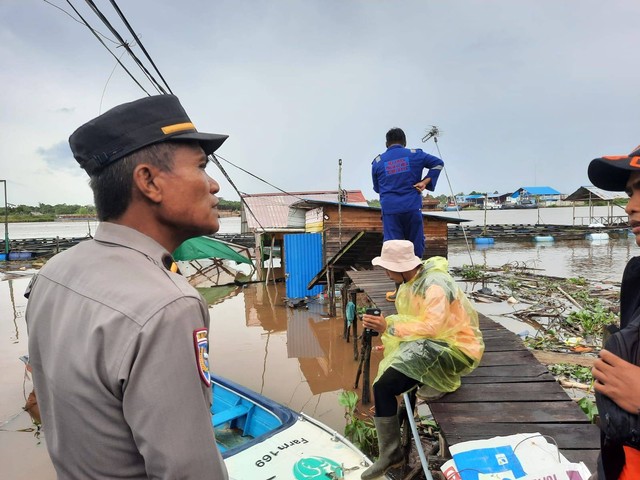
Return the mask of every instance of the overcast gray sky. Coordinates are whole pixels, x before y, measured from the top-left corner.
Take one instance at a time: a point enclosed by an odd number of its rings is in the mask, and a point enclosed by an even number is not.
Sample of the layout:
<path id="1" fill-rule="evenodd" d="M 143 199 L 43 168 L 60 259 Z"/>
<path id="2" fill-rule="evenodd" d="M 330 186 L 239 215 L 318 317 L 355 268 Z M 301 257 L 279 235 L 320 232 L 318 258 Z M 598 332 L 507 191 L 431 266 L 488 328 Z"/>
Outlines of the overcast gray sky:
<path id="1" fill-rule="evenodd" d="M 175 94 L 179 97 L 199 130 L 231 135 L 218 154 L 285 191 L 330 190 L 339 187 L 362 190 L 368 199 L 376 198 L 370 179 L 370 161 L 384 149 L 384 132 L 397 125 L 407 132 L 408 145 L 438 155 L 434 141 L 420 142 L 432 124 L 443 131 L 438 143 L 448 177 L 441 176 L 435 195 L 472 191 L 507 192 L 522 186 L 548 185 L 568 194 L 587 182 L 586 169 L 589 160 L 603 154 L 628 154 L 640 141 L 640 3 L 636 0 L 445 0 L 436 1 L 312 0 L 180 0 L 117 0 L 120 7 Z M 42 0 L 0 0 L 0 178 L 7 180 L 10 204 L 94 203 L 86 178 L 71 155 L 66 139 L 76 127 L 109 108 L 147 95 L 118 67 L 114 59 L 87 28 Z M 274 188 L 222 161 L 238 190 L 248 193 L 274 192 Z M 128 42 L 134 40 L 107 0 L 94 0 Z M 83 0 L 70 1 L 98 31 L 113 38 Z M 213 165 L 210 174 L 221 181 L 221 197 L 237 201 L 238 195 Z M 149 92 L 156 92 L 126 55 L 121 59 Z M 66 0 L 49 0 L 74 15 Z M 104 40 L 118 56 L 123 50 Z M 337 159 L 344 161 L 340 176 Z"/>

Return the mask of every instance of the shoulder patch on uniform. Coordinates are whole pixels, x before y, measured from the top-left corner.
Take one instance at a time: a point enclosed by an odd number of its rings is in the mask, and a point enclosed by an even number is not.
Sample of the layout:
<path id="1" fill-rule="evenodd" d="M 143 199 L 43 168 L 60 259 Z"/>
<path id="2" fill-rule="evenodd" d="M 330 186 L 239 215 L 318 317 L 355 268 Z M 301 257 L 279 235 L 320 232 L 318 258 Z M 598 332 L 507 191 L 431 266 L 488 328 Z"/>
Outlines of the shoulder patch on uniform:
<path id="1" fill-rule="evenodd" d="M 211 376 L 209 368 L 208 353 L 208 332 L 207 328 L 201 328 L 193 331 L 193 336 L 198 372 L 202 380 L 208 388 L 211 386 Z"/>
<path id="2" fill-rule="evenodd" d="M 382 161 L 381 160 L 381 156 L 379 155 L 376 157 L 375 158 L 372 163 L 376 162 L 375 163 Z"/>

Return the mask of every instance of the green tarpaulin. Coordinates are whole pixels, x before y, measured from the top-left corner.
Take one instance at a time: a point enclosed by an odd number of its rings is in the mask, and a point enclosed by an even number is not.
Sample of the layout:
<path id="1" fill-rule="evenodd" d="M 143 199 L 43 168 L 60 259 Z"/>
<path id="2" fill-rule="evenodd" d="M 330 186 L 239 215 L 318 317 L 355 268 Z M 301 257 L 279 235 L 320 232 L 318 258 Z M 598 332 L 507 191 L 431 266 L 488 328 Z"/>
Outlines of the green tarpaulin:
<path id="1" fill-rule="evenodd" d="M 212 238 L 203 236 L 190 239 L 181 244 L 174 252 L 173 256 L 175 260 L 188 261 L 200 259 L 215 258 L 232 260 L 241 263 L 252 264 L 252 260 L 240 254 L 227 244 Z"/>

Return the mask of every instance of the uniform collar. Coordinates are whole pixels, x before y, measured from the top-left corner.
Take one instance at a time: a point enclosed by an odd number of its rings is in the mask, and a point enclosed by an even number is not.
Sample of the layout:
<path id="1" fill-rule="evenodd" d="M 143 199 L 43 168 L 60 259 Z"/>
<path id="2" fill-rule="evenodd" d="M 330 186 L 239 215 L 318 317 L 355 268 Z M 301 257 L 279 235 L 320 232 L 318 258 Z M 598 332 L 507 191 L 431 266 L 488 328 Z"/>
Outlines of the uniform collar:
<path id="1" fill-rule="evenodd" d="M 162 246 L 152 238 L 132 228 L 125 226 L 108 222 L 101 222 L 98 226 L 94 238 L 97 242 L 117 245 L 137 251 L 144 255 L 158 265 L 170 270 L 174 262 L 170 253 Z"/>
<path id="2" fill-rule="evenodd" d="M 390 146 L 387 149 L 387 151 L 398 148 L 407 148 L 399 144 L 395 144 Z"/>

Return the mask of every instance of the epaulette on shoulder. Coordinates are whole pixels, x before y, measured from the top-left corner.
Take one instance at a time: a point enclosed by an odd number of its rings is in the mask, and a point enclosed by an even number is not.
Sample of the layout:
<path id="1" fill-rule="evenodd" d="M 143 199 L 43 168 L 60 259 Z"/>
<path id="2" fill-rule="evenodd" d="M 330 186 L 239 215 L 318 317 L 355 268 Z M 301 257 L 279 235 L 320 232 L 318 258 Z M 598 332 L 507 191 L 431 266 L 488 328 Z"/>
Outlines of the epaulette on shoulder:
<path id="1" fill-rule="evenodd" d="M 376 163 L 381 161 L 381 156 L 379 155 L 376 157 L 375 157 L 373 161 L 372 162 L 372 163 Z"/>

